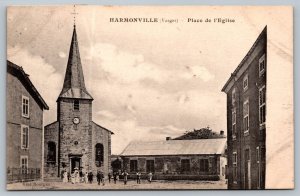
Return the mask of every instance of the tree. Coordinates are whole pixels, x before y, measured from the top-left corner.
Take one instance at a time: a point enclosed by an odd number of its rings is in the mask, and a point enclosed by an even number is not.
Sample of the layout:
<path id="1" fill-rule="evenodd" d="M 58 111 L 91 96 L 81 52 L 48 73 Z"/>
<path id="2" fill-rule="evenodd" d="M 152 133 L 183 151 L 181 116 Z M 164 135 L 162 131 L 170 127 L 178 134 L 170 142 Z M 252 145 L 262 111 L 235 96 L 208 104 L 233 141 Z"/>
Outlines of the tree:
<path id="1" fill-rule="evenodd" d="M 209 126 L 208 127 L 199 129 L 198 130 L 194 129 L 193 131 L 187 131 L 182 135 L 176 138 L 173 139 L 175 140 L 186 140 L 201 139 L 205 139 L 220 138 L 224 138 L 225 136 L 218 133 L 212 131 Z"/>

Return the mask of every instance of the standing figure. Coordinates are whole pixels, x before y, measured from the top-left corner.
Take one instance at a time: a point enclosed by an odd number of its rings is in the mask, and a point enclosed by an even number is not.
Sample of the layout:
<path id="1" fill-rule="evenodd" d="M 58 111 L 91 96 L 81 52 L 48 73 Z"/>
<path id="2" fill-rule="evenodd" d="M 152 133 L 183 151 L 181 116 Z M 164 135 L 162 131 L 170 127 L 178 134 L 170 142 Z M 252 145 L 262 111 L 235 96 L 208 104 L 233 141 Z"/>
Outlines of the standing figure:
<path id="1" fill-rule="evenodd" d="M 76 167 L 75 169 L 75 173 L 74 171 L 75 177 L 75 183 L 79 183 L 80 178 L 78 169 Z"/>
<path id="2" fill-rule="evenodd" d="M 152 180 L 153 174 L 150 172 L 149 172 L 148 176 L 148 180 L 151 184 Z"/>
<path id="3" fill-rule="evenodd" d="M 117 178 L 119 182 L 120 179 L 122 178 L 120 178 L 122 174 L 121 170 L 118 170 L 118 175 Z"/>
<path id="4" fill-rule="evenodd" d="M 68 178 L 68 182 L 72 181 L 71 180 L 71 176 L 70 172 L 67 172 Z"/>
<path id="5" fill-rule="evenodd" d="M 64 177 L 65 170 L 62 170 L 60 175 L 61 179 L 62 181 Z"/>
<path id="6" fill-rule="evenodd" d="M 65 171 L 63 175 L 63 182 L 66 183 L 68 182 L 68 173 L 65 169 Z"/>
<path id="7" fill-rule="evenodd" d="M 71 180 L 72 184 L 75 184 L 75 174 L 73 173 L 75 173 L 74 171 L 71 175 Z"/>
<path id="8" fill-rule="evenodd" d="M 100 175 L 100 171 L 98 171 L 96 176 L 98 184 L 99 186 L 100 184 L 100 180 L 101 176 Z"/>
<path id="9" fill-rule="evenodd" d="M 92 172 L 88 172 L 90 173 L 87 175 L 89 175 L 88 179 L 90 184 L 94 183 L 93 182 L 93 173 Z"/>
<path id="10" fill-rule="evenodd" d="M 128 174 L 126 170 L 123 172 L 124 184 L 125 186 L 127 183 L 128 178 L 127 180 Z"/>
<path id="11" fill-rule="evenodd" d="M 108 174 L 108 176 L 109 184 L 111 181 L 111 176 L 112 178 L 111 173 L 110 171 Z"/>
<path id="12" fill-rule="evenodd" d="M 141 182 L 141 173 L 138 171 L 136 174 L 137 185 L 138 184 L 142 183 Z"/>
<path id="13" fill-rule="evenodd" d="M 88 183 L 88 172 L 85 172 L 84 177 L 84 182 L 87 183 Z"/>
<path id="14" fill-rule="evenodd" d="M 84 181 L 83 177 L 83 173 L 81 168 L 79 172 L 80 182 L 83 182 Z"/>
<path id="15" fill-rule="evenodd" d="M 100 181 L 104 187 L 105 184 L 104 177 L 104 173 L 102 172 L 100 172 Z"/>
<path id="16" fill-rule="evenodd" d="M 113 175 L 114 184 L 116 184 L 117 180 L 117 172 L 114 172 Z"/>

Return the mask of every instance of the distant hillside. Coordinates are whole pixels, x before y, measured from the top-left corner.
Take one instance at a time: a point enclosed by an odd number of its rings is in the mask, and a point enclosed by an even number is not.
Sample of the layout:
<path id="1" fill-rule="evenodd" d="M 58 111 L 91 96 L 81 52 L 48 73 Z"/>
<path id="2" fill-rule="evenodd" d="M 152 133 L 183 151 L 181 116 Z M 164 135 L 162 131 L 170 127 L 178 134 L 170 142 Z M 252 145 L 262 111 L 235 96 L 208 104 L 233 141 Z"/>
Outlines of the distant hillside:
<path id="1" fill-rule="evenodd" d="M 183 134 L 183 135 L 173 139 L 174 140 L 184 140 L 201 139 L 206 139 L 221 138 L 225 138 L 224 132 L 222 130 L 220 133 L 214 132 L 208 127 L 206 128 L 202 128 L 197 130 L 195 129 L 192 131 L 188 131 Z"/>

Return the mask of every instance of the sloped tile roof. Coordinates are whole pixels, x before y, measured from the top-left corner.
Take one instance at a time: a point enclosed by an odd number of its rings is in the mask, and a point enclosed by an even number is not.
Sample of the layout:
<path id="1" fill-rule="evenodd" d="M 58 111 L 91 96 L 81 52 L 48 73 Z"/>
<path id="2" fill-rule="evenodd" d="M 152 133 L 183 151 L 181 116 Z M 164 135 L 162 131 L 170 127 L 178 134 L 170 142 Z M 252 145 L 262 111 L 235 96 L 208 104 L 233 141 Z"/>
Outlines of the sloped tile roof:
<path id="1" fill-rule="evenodd" d="M 226 146 L 226 138 L 219 138 L 217 139 L 206 139 L 184 140 L 178 140 L 156 141 L 134 141 L 129 144 L 124 150 L 121 154 L 121 156 L 140 156 L 163 155 L 187 155 L 210 154 L 223 154 Z"/>

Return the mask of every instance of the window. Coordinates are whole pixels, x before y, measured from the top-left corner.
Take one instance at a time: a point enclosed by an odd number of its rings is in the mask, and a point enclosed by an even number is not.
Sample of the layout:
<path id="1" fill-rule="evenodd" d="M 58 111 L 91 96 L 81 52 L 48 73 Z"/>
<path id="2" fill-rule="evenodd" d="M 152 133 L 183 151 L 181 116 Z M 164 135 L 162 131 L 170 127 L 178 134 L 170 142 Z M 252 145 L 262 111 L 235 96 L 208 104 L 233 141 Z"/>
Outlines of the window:
<path id="1" fill-rule="evenodd" d="M 99 143 L 97 145 L 96 143 L 95 150 L 95 162 L 97 167 L 101 167 L 103 163 L 104 157 L 104 152 L 103 145 Z"/>
<path id="2" fill-rule="evenodd" d="M 264 85 L 263 87 L 259 89 L 259 119 L 260 125 L 264 125 L 265 124 L 266 116 L 266 89 Z"/>
<path id="3" fill-rule="evenodd" d="M 244 131 L 245 133 L 249 132 L 249 101 L 248 99 L 244 102 L 243 107 L 243 121 Z"/>
<path id="4" fill-rule="evenodd" d="M 233 152 L 233 162 L 232 160 L 233 164 L 233 181 L 236 182 L 237 180 L 237 152 Z"/>
<path id="5" fill-rule="evenodd" d="M 130 172 L 137 172 L 137 160 L 130 160 Z"/>
<path id="6" fill-rule="evenodd" d="M 190 170 L 190 160 L 188 159 L 182 159 L 181 162 L 181 171 L 184 172 L 189 172 Z"/>
<path id="7" fill-rule="evenodd" d="M 56 146 L 55 142 L 49 141 L 48 143 L 48 147 L 47 162 L 50 163 L 55 163 L 56 161 Z"/>
<path id="8" fill-rule="evenodd" d="M 23 117 L 27 117 L 28 119 L 29 115 L 29 98 L 25 96 L 22 96 L 22 115 Z"/>
<path id="9" fill-rule="evenodd" d="M 28 156 L 21 156 L 20 159 L 20 163 L 21 173 L 23 174 L 27 174 L 28 170 Z"/>
<path id="10" fill-rule="evenodd" d="M 200 172 L 208 172 L 209 170 L 209 164 L 208 159 L 200 159 Z"/>
<path id="11" fill-rule="evenodd" d="M 74 100 L 73 110 L 74 109 L 75 110 L 79 110 L 80 105 L 79 100 Z"/>
<path id="12" fill-rule="evenodd" d="M 232 105 L 235 105 L 236 99 L 236 91 L 235 87 L 232 91 Z"/>
<path id="13" fill-rule="evenodd" d="M 28 149 L 29 145 L 28 147 L 29 143 L 29 127 L 25 125 L 21 125 L 21 149 Z"/>
<path id="14" fill-rule="evenodd" d="M 250 161 L 250 150 L 249 149 L 245 149 L 245 161 Z"/>
<path id="15" fill-rule="evenodd" d="M 236 108 L 233 108 L 232 111 L 232 138 L 235 139 L 236 137 Z"/>
<path id="16" fill-rule="evenodd" d="M 147 160 L 146 163 L 146 169 L 147 173 L 151 172 L 154 173 L 154 160 Z"/>
<path id="17" fill-rule="evenodd" d="M 245 77 L 244 75 L 243 82 L 243 88 L 245 92 L 248 88 L 248 75 L 246 75 Z"/>
<path id="18" fill-rule="evenodd" d="M 265 53 L 259 60 L 259 76 L 261 76 L 265 71 Z"/>

